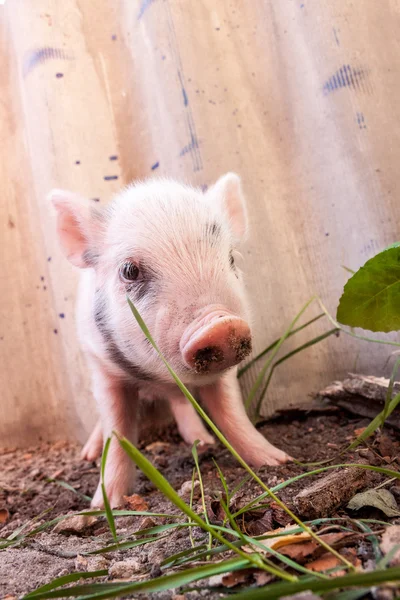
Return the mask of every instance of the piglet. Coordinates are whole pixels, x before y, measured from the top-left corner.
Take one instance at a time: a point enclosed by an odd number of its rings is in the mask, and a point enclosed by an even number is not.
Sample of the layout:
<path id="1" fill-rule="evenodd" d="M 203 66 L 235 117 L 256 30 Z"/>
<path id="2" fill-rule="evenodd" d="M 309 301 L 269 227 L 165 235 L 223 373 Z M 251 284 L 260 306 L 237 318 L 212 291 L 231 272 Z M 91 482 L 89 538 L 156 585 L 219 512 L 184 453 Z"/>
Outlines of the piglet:
<path id="1" fill-rule="evenodd" d="M 253 466 L 276 465 L 290 459 L 286 454 L 272 445 L 254 428 L 245 412 L 236 375 L 236 365 L 250 354 L 252 344 L 249 323 L 249 311 L 241 272 L 235 260 L 239 243 L 244 239 L 247 228 L 246 208 L 239 177 L 229 172 L 205 192 L 169 179 L 153 179 L 128 186 L 104 208 L 94 207 L 90 202 L 70 192 L 55 190 L 50 195 L 57 212 L 57 229 L 62 249 L 71 263 L 82 270 L 77 301 L 78 334 L 90 368 L 93 392 L 101 419 L 83 449 L 83 458 L 93 460 L 101 454 L 103 442 L 115 430 L 133 442 L 137 442 L 139 398 L 167 399 L 181 435 L 189 445 L 198 439 L 205 445 L 215 442 L 197 413 L 175 384 L 160 358 L 144 336 L 127 303 L 127 294 L 137 308 L 166 359 L 187 387 L 198 397 L 210 416 L 240 455 Z M 123 496 L 134 491 L 135 469 L 117 441 L 113 437 L 106 466 L 105 487 L 112 507 L 120 506 Z M 104 505 L 100 483 L 92 501 L 94 508 Z"/>

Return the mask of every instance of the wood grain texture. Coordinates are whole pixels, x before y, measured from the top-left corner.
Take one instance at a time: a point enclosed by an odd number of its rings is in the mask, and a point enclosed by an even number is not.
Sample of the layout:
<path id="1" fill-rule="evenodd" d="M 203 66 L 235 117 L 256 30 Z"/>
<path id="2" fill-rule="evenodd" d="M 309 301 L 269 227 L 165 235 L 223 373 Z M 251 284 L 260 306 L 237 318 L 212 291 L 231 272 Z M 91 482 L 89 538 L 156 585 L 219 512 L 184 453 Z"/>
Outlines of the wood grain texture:
<path id="1" fill-rule="evenodd" d="M 400 3 L 394 0 L 386 3 L 308 1 L 236 0 L 185 2 L 181 0 L 109 0 L 95 4 L 80 0 L 22 2 L 15 0 L 0 7 L 2 80 L 1 119 L 1 177 L 2 279 L 0 339 L 2 392 L 0 422 L 0 442 L 21 443 L 41 435 L 49 438 L 71 436 L 82 438 L 95 419 L 85 364 L 78 348 L 73 323 L 73 306 L 77 274 L 61 255 L 55 235 L 53 212 L 45 197 L 53 186 L 73 189 L 103 203 L 124 183 L 156 173 L 172 175 L 198 185 L 210 185 L 223 171 L 236 170 L 242 177 L 249 204 L 251 234 L 243 254 L 254 315 L 255 351 L 280 335 L 306 300 L 318 292 L 333 313 L 347 275 L 341 264 L 354 269 L 399 236 L 400 206 L 398 200 L 400 54 L 399 49 Z M 352 369 L 383 375 L 389 349 L 355 342 L 343 337 L 332 338 L 299 355 L 277 370 L 264 409 L 266 415 L 279 406 L 295 403 Z M 288 350 L 330 327 L 321 322 L 288 343 Z M 246 392 L 254 379 L 254 369 L 243 377 Z"/>

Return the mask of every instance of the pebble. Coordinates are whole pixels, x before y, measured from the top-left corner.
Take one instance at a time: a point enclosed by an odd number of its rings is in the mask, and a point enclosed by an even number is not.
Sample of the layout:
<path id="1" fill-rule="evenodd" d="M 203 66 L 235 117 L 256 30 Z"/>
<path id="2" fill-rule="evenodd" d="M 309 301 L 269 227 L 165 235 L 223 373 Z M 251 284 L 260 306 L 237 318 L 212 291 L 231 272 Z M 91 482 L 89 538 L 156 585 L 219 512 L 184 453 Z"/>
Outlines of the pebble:
<path id="1" fill-rule="evenodd" d="M 109 569 L 109 576 L 112 578 L 125 579 L 130 577 L 141 570 L 141 565 L 137 560 L 133 559 L 128 559 L 128 560 L 116 562 Z"/>
<path id="2" fill-rule="evenodd" d="M 187 499 L 185 498 L 190 499 L 192 487 L 192 481 L 190 480 L 183 483 L 178 493 L 181 497 Z M 193 485 L 193 497 L 194 499 L 198 499 L 200 497 L 201 493 L 200 483 L 199 481 L 195 481 Z"/>

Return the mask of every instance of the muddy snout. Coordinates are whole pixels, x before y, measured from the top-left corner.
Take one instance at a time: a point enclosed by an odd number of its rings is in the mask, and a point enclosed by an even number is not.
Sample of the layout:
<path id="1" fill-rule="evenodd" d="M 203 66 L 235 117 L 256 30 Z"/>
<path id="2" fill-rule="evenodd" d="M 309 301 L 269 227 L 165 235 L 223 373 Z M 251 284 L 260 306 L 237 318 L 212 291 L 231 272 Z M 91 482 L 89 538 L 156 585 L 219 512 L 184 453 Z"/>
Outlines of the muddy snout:
<path id="1" fill-rule="evenodd" d="M 214 373 L 222 371 L 239 363 L 251 353 L 252 348 L 251 333 L 248 324 L 241 318 L 220 312 L 215 315 L 210 315 L 198 323 L 190 326 L 183 336 L 181 342 L 181 351 L 184 362 L 198 374 Z"/>

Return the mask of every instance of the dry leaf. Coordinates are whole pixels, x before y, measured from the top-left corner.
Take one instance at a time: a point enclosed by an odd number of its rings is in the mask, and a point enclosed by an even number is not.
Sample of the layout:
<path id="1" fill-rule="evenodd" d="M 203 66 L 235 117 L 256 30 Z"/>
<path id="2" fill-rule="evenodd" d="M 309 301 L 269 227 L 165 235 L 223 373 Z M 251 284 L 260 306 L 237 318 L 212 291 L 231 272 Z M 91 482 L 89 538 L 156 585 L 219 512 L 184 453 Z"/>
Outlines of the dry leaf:
<path id="1" fill-rule="evenodd" d="M 145 447 L 145 451 L 150 452 L 154 454 L 159 454 L 163 453 L 169 449 L 171 445 L 170 443 L 158 441 L 155 441 Z"/>
<path id="2" fill-rule="evenodd" d="M 389 517 L 395 517 L 400 515 L 396 501 L 392 493 L 386 489 L 372 489 L 355 495 L 350 501 L 346 507 L 352 510 L 358 510 L 365 506 L 378 508 L 380 510 Z"/>
<path id="3" fill-rule="evenodd" d="M 10 516 L 9 511 L 5 508 L 1 508 L 0 511 L 0 524 L 5 524 L 8 520 Z"/>
<path id="4" fill-rule="evenodd" d="M 247 580 L 248 574 L 248 570 L 243 570 L 239 571 L 236 571 L 226 574 L 222 577 L 222 585 L 228 588 L 232 588 L 241 583 L 243 583 Z"/>
<path id="5" fill-rule="evenodd" d="M 321 572 L 340 566 L 342 564 L 340 560 L 335 556 L 329 553 L 325 553 L 319 558 L 307 564 L 306 567 L 312 571 Z M 338 570 L 331 574 L 334 576 L 340 576 L 345 575 L 346 571 L 344 570 Z"/>
<path id="6" fill-rule="evenodd" d="M 136 511 L 148 511 L 149 507 L 148 505 L 141 496 L 137 494 L 134 494 L 130 496 L 123 496 L 124 501 L 126 506 L 131 510 Z"/>
<path id="7" fill-rule="evenodd" d="M 249 573 L 249 569 L 237 571 L 221 574 L 216 575 L 209 578 L 209 585 L 212 587 L 219 587 L 223 586 L 229 588 L 235 587 L 237 585 L 246 581 Z"/>
<path id="8" fill-rule="evenodd" d="M 384 555 L 388 554 L 395 546 L 399 546 L 393 557 L 390 562 L 390 566 L 396 566 L 400 564 L 400 525 L 393 525 L 388 527 L 383 534 L 381 542 L 380 547 Z"/>
<path id="9" fill-rule="evenodd" d="M 355 429 L 354 432 L 355 436 L 358 437 L 366 430 L 366 427 L 360 427 L 362 428 Z"/>
<path id="10" fill-rule="evenodd" d="M 297 543 L 303 541 L 307 541 L 311 539 L 311 537 L 307 532 L 303 532 L 294 534 L 290 534 L 291 530 L 298 528 L 298 525 L 290 525 L 285 527 L 274 530 L 274 534 L 285 532 L 288 534 L 281 536 L 275 535 L 269 538 L 263 540 L 259 540 L 261 544 L 267 548 L 271 548 L 275 550 L 288 545 Z M 249 552 L 255 551 L 248 546 L 243 546 L 242 550 Z"/>

